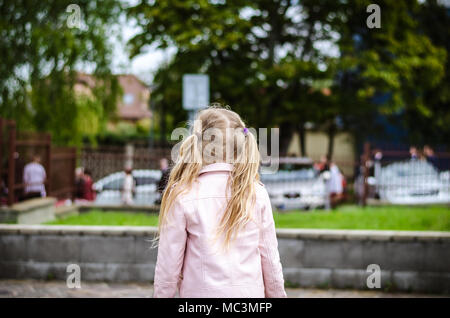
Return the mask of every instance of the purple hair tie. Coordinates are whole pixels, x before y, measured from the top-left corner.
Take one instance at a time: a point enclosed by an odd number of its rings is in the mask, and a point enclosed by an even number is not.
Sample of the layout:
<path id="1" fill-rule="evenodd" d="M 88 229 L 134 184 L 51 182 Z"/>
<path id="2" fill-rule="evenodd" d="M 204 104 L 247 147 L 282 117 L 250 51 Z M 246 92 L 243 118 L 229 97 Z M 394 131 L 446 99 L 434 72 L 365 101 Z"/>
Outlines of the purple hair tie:
<path id="1" fill-rule="evenodd" d="M 248 128 L 244 127 L 246 128 L 243 128 L 243 132 L 246 136 L 249 130 L 248 129 Z"/>

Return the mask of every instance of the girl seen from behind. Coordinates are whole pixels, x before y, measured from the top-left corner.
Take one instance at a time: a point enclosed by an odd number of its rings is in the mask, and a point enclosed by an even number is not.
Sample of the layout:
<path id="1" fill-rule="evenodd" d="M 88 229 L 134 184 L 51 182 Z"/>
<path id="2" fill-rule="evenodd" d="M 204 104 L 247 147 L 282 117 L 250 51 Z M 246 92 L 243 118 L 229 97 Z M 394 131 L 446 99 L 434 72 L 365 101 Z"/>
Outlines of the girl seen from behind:
<path id="1" fill-rule="evenodd" d="M 209 108 L 199 112 L 192 128 L 191 135 L 184 139 L 179 150 L 179 155 L 171 171 L 167 187 L 162 198 L 159 221 L 158 254 L 155 272 L 154 287 L 154 297 L 174 297 L 178 290 L 180 297 L 286 297 L 283 276 L 270 200 L 267 191 L 259 181 L 258 173 L 260 157 L 256 139 L 245 126 L 239 115 L 232 111 L 222 108 Z"/>

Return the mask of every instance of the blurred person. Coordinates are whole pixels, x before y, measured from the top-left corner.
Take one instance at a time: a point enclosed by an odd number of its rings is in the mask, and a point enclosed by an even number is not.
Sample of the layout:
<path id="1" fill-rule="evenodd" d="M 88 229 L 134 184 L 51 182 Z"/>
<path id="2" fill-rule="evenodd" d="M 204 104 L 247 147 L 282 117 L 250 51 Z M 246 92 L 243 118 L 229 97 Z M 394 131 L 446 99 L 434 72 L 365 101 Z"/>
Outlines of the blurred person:
<path id="1" fill-rule="evenodd" d="M 328 177 L 326 183 L 326 190 L 328 197 L 327 208 L 335 208 L 338 203 L 344 199 L 344 188 L 346 183 L 345 179 L 339 169 L 337 165 L 327 156 L 327 164 L 329 168 L 328 173 Z"/>
<path id="2" fill-rule="evenodd" d="M 125 168 L 125 173 L 122 191 L 122 200 L 123 204 L 128 205 L 132 205 L 133 203 L 133 194 L 135 190 L 135 181 L 132 174 L 132 170 L 131 168 L 127 168 L 126 170 Z"/>
<path id="3" fill-rule="evenodd" d="M 155 204 L 160 204 L 161 202 L 161 198 L 166 187 L 170 173 L 169 162 L 167 158 L 161 158 L 159 162 L 160 165 L 161 177 L 158 183 L 157 190 L 159 194 L 160 197 L 156 200 Z"/>
<path id="4" fill-rule="evenodd" d="M 358 202 L 359 205 L 363 204 L 365 180 L 365 168 L 364 164 L 365 160 L 365 156 L 362 154 L 360 157 L 360 164 L 358 168 L 357 178 L 355 179 L 354 186 L 354 191 L 357 196 Z"/>
<path id="5" fill-rule="evenodd" d="M 75 195 L 76 198 L 83 198 L 84 184 L 84 180 L 83 175 L 84 171 L 83 167 L 77 167 L 75 171 Z"/>
<path id="6" fill-rule="evenodd" d="M 213 297 L 218 298 L 241 297 L 259 298 L 266 297 L 286 297 L 282 268 L 278 251 L 274 220 L 269 196 L 258 175 L 260 158 L 256 138 L 249 130 L 236 112 L 212 106 L 199 112 L 193 125 L 192 134 L 182 140 L 178 159 L 171 170 L 167 188 L 163 195 L 159 220 L 159 228 L 158 253 L 154 281 L 154 297 L 174 297 L 178 291 L 181 298 Z M 211 132 L 211 128 L 215 131 L 214 138 L 206 142 L 203 136 Z M 222 151 L 207 152 L 212 147 Z M 226 147 L 231 141 L 236 147 Z M 231 129 L 235 134 L 227 133 Z M 231 149 L 232 153 L 226 153 Z"/>
<path id="7" fill-rule="evenodd" d="M 379 199 L 379 191 L 378 187 L 381 182 L 381 175 L 382 167 L 381 163 L 383 156 L 383 154 L 381 150 L 377 150 L 375 151 L 374 160 L 374 172 L 373 174 L 376 181 L 376 185 L 375 198 Z"/>
<path id="8" fill-rule="evenodd" d="M 423 151 L 426 161 L 433 165 L 436 168 L 438 168 L 438 159 L 435 154 L 433 148 L 432 149 L 429 145 L 425 145 L 423 149 Z"/>
<path id="9" fill-rule="evenodd" d="M 166 187 L 170 173 L 169 164 L 169 162 L 167 158 L 162 158 L 159 163 L 160 163 L 161 178 L 160 179 L 158 185 L 158 192 L 162 194 Z"/>
<path id="10" fill-rule="evenodd" d="M 7 188 L 6 184 L 3 179 L 0 179 L 0 206 L 6 205 L 7 203 L 8 192 L 8 188 Z"/>
<path id="11" fill-rule="evenodd" d="M 314 168 L 319 174 L 325 171 L 329 170 L 328 163 L 328 159 L 326 155 L 322 155 L 320 158 L 320 161 L 314 164 Z"/>
<path id="12" fill-rule="evenodd" d="M 413 160 L 418 160 L 419 158 L 419 152 L 416 146 L 410 146 L 409 151 L 410 155 L 410 159 Z"/>
<path id="13" fill-rule="evenodd" d="M 85 169 L 83 174 L 82 176 L 83 182 L 82 180 L 83 186 L 83 193 L 82 198 L 85 200 L 90 201 L 94 201 L 95 199 L 96 194 L 93 188 L 93 180 L 91 175 L 91 171 L 89 169 Z"/>
<path id="14" fill-rule="evenodd" d="M 38 197 L 45 197 L 46 195 L 45 183 L 46 179 L 46 173 L 45 169 L 41 164 L 41 159 L 39 155 L 34 155 L 32 162 L 25 165 L 23 173 L 23 182 L 25 186 L 24 191 L 25 197 L 26 199 Z"/>
<path id="15" fill-rule="evenodd" d="M 373 175 L 377 181 L 378 180 L 381 172 L 381 162 L 383 158 L 383 154 L 382 151 L 377 149 L 377 150 L 374 151 L 373 164 Z"/>

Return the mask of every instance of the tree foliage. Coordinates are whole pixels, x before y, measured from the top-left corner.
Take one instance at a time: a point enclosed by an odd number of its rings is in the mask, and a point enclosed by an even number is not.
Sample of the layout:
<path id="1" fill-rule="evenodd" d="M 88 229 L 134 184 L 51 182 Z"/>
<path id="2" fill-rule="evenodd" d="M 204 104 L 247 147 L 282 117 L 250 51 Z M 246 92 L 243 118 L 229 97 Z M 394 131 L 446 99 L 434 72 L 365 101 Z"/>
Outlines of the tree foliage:
<path id="1" fill-rule="evenodd" d="M 448 102 L 447 44 L 444 36 L 439 36 L 439 31 L 448 34 L 448 22 L 438 26 L 428 24 L 435 17 L 448 21 L 448 15 L 435 1 L 420 3 L 411 0 L 389 1 L 377 1 L 381 8 L 381 29 L 369 29 L 366 24 L 368 0 L 335 1 L 331 0 L 263 0 L 197 1 L 168 0 L 142 2 L 128 9 L 127 13 L 143 30 L 129 42 L 133 57 L 151 45 L 163 48 L 174 46 L 178 50 L 171 62 L 160 68 L 156 75 L 153 96 L 156 107 L 169 129 L 185 120 L 186 113 L 181 109 L 181 78 L 184 73 L 204 73 L 210 75 L 212 101 L 226 103 L 245 117 L 249 124 L 258 127 L 280 126 L 283 142 L 295 131 L 302 135 L 306 123 L 310 122 L 333 135 L 337 129 L 343 128 L 355 132 L 361 138 L 375 132 L 374 118 L 378 114 L 388 117 L 403 116 L 402 121 L 413 137 L 422 127 L 413 127 L 414 117 L 420 117 L 424 123 L 443 111 L 442 107 Z M 443 128 L 448 122 L 448 117 L 433 121 L 433 126 Z M 335 46 L 339 54 L 329 54 Z"/>
<path id="2" fill-rule="evenodd" d="M 77 2 L 81 14 L 80 27 L 71 27 L 67 22 L 73 12 L 66 12 L 67 7 L 74 1 L 64 0 L 41 1 L 35 0 L 0 0 L 0 54 L 1 58 L 0 69 L 0 116 L 17 120 L 20 129 L 32 129 L 51 132 L 53 140 L 60 144 L 76 144 L 80 142 L 83 134 L 92 135 L 94 127 L 100 127 L 115 109 L 117 96 L 119 92 L 117 80 L 111 75 L 110 67 L 112 56 L 108 38 L 111 34 L 110 26 L 116 22 L 122 7 L 118 0 L 92 1 L 82 0 Z M 89 99 L 77 97 L 73 89 L 76 82 L 76 71 L 81 68 L 90 68 L 100 84 L 93 91 L 93 96 Z"/>
<path id="3" fill-rule="evenodd" d="M 417 138 L 418 134 L 425 137 L 427 128 L 430 124 L 429 120 L 433 117 L 433 105 L 428 95 L 437 89 L 441 92 L 446 91 L 442 84 L 449 86 L 446 78 L 447 50 L 442 42 L 434 41 L 426 32 L 426 26 L 421 20 L 425 16 L 424 8 L 430 4 L 420 4 L 415 1 L 377 1 L 381 9 L 381 28 L 370 29 L 364 26 L 365 19 L 368 15 L 366 8 L 372 1 L 360 0 L 352 0 L 336 14 L 334 24 L 340 35 L 339 45 L 341 54 L 337 67 L 337 73 L 339 80 L 335 83 L 343 96 L 348 95 L 348 101 L 357 100 L 366 112 L 368 110 L 375 115 L 380 114 L 388 118 L 400 118 L 403 126 L 409 133 L 409 142 L 423 142 L 424 138 Z M 448 23 L 449 16 L 445 14 L 445 7 L 435 7 L 434 18 Z M 365 122 L 358 122 L 359 116 L 355 116 L 355 131 L 364 131 Z M 444 142 L 438 135 L 430 136 L 434 143 Z M 432 29 L 438 32 L 449 32 L 444 28 L 433 25 Z M 422 118 L 424 125 L 420 125 L 410 114 Z"/>

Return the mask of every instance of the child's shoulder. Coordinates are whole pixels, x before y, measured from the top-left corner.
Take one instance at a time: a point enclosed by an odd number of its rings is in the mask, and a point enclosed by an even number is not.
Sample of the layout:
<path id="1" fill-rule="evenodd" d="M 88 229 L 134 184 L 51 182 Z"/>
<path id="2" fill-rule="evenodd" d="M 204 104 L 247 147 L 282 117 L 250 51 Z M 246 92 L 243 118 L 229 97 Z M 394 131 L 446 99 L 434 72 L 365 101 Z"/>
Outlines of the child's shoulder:
<path id="1" fill-rule="evenodd" d="M 257 180 L 255 183 L 257 187 L 258 188 L 262 188 L 260 187 L 264 188 L 265 188 L 265 187 L 264 183 L 260 180 Z"/>
<path id="2" fill-rule="evenodd" d="M 261 198 L 268 197 L 268 194 L 265 185 L 259 180 L 255 182 L 255 190 L 257 197 Z"/>
<path id="3" fill-rule="evenodd" d="M 186 186 L 179 183 L 180 182 L 176 182 L 169 187 L 165 190 L 170 192 L 173 191 L 177 191 L 176 201 L 184 201 L 189 198 L 189 195 L 191 191 L 192 190 L 186 187 Z"/>
<path id="4" fill-rule="evenodd" d="M 256 203 L 256 207 L 258 211 L 268 210 L 268 206 L 271 206 L 270 198 L 267 190 L 265 186 L 262 182 L 258 180 L 258 181 L 255 182 L 255 191 Z"/>

